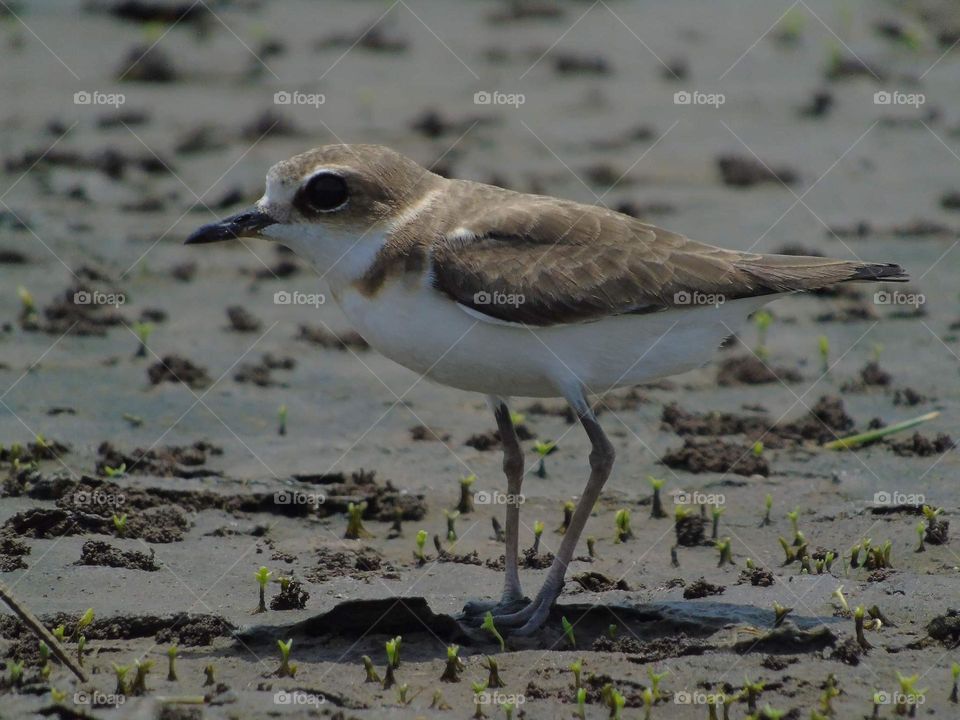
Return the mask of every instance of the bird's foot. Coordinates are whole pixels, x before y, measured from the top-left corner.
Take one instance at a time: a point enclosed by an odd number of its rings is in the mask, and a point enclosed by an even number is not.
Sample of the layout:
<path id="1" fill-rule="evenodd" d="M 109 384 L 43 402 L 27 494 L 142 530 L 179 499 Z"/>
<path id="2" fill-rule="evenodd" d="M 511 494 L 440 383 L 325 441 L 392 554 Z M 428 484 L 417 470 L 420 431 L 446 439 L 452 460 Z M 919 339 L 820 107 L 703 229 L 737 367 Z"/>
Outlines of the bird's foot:
<path id="1" fill-rule="evenodd" d="M 530 599 L 520 595 L 505 596 L 499 600 L 471 600 L 466 603 L 458 619 L 461 624 L 468 627 L 480 627 L 488 612 L 492 613 L 495 623 L 498 617 L 515 614 L 520 611 L 530 603 Z"/>
<path id="2" fill-rule="evenodd" d="M 494 615 L 495 625 L 505 633 L 514 636 L 524 636 L 531 635 L 538 631 L 545 623 L 553 606 L 563 587 L 562 581 L 556 584 L 548 582 L 540 591 L 534 600 L 518 611 L 507 614 Z"/>

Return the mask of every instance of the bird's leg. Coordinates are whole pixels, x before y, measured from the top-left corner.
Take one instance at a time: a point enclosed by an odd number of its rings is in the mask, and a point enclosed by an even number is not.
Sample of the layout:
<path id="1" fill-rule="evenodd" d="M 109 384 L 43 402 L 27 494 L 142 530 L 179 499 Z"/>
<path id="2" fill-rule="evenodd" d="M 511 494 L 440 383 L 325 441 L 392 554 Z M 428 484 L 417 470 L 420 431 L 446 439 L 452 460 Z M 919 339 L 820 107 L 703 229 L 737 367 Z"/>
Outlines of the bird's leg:
<path id="1" fill-rule="evenodd" d="M 524 461 L 523 454 L 507 404 L 502 398 L 491 397 L 490 402 L 494 412 L 503 449 L 503 470 L 507 480 L 505 536 L 505 582 L 500 601 L 470 601 L 464 608 L 464 616 L 480 619 L 488 611 L 498 614 L 514 612 L 522 607 L 527 601 L 523 596 L 519 575 L 518 560 L 519 532 L 519 514 L 520 494 L 524 471 Z"/>
<path id="2" fill-rule="evenodd" d="M 581 395 L 570 401 L 591 442 L 592 448 L 589 458 L 591 471 L 588 481 L 542 587 L 534 600 L 519 612 L 496 617 L 497 626 L 508 628 L 513 627 L 512 634 L 525 635 L 535 633 L 546 620 L 553 604 L 563 588 L 566 570 L 573 556 L 577 543 L 605 483 L 612 469 L 615 457 L 614 448 L 603 431 L 585 398 Z"/>

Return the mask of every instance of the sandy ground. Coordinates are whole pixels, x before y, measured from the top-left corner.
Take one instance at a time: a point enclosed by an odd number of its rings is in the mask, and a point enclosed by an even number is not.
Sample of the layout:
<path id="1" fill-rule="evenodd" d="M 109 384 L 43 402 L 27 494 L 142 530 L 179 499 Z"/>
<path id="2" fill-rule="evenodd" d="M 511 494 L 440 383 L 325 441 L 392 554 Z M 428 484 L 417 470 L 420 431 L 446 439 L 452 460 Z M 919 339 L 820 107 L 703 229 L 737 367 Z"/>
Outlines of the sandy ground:
<path id="1" fill-rule="evenodd" d="M 268 714 L 352 717 L 469 717 L 489 654 L 506 684 L 481 710 L 497 718 L 511 699 L 525 718 L 568 717 L 577 709 L 570 663 L 582 658 L 588 717 L 607 717 L 600 688 L 610 682 L 625 698 L 624 718 L 641 718 L 649 674 L 667 672 L 649 718 L 706 718 L 706 693 L 738 693 L 747 678 L 766 684 L 758 703 L 806 719 L 830 686 L 835 718 L 871 716 L 873 692 L 898 693 L 897 675 L 919 675 L 920 716 L 957 717 L 950 695 L 960 620 L 945 616 L 960 598 L 955 538 L 916 554 L 920 500 L 956 526 L 958 461 L 947 438 L 959 418 L 956 270 L 958 163 L 958 20 L 941 3 L 821 2 L 732 2 L 561 4 L 557 15 L 508 18 L 503 3 L 403 2 L 207 2 L 180 21 L 140 22 L 102 10 L 118 3 L 5 2 L 0 23 L 2 103 L 0 417 L 4 583 L 52 628 L 94 608 L 84 660 L 91 682 L 78 684 L 58 662 L 44 681 L 35 642 L 8 616 L 0 628 L 5 679 L 18 658 L 26 663 L 20 687 L 2 683 L 4 717 L 85 713 L 99 717 L 261 717 Z M 418 529 L 443 536 L 463 476 L 476 474 L 475 490 L 504 490 L 499 449 L 475 440 L 494 426 L 482 398 L 431 384 L 356 343 L 344 350 L 310 342 L 350 330 L 335 304 L 278 305 L 275 292 L 323 293 L 323 285 L 305 264 L 264 244 L 184 248 L 186 233 L 259 197 L 268 166 L 310 146 L 339 141 L 386 143 L 445 174 L 622 208 L 708 243 L 773 252 L 786 248 L 901 263 L 914 279 L 890 305 L 873 292 L 788 298 L 773 304 L 765 358 L 781 375 L 763 384 L 719 384 L 717 366 L 604 398 L 600 418 L 616 445 L 619 463 L 586 531 L 596 538 L 596 559 L 581 548 L 556 611 L 542 634 L 506 645 L 466 636 L 451 619 L 469 597 L 495 597 L 502 581 L 491 521 L 503 508 L 482 504 L 457 519 L 456 563 L 427 543 L 424 565 L 412 558 Z M 539 478 L 529 439 L 521 547 L 531 547 L 535 519 L 545 523 L 540 552 L 556 548 L 564 501 L 577 498 L 587 473 L 588 442 L 554 401 L 539 409 L 520 398 L 514 402 L 532 436 L 558 441 Z M 718 536 L 730 538 L 734 564 L 720 567 L 708 525 L 704 542 L 675 550 L 674 492 L 723 507 Z M 819 449 L 823 439 L 936 411 L 914 448 L 911 433 L 849 453 Z M 258 567 L 299 580 L 309 597 L 303 608 L 255 614 Z M 145 694 L 115 707 L 83 704 L 93 694 L 114 691 L 112 663 L 127 665 L 153 659 Z M 793 538 L 787 512 L 796 509 L 812 558 L 839 555 L 828 573 L 786 564 L 777 537 Z M 877 607 L 885 620 L 864 652 L 832 594 L 841 584 L 851 606 Z M 781 177 L 738 188 L 724 181 L 718 161 L 724 156 L 768 164 Z M 363 654 L 384 674 L 385 640 L 402 635 L 399 691 L 364 682 Z M 850 547 L 865 538 L 891 545 L 891 570 L 849 567 Z M 712 469 L 660 464 L 697 425 L 708 447 L 692 452 Z M 193 387 L 149 373 L 173 357 L 206 370 Z M 346 502 L 367 499 L 367 539 L 344 540 Z M 749 324 L 717 361 L 749 356 L 760 340 Z M 459 683 L 441 682 L 447 645 L 457 643 L 465 666 Z M 296 679 L 277 677 L 277 639 L 292 638 Z M 651 518 L 649 474 L 663 479 L 667 518 Z M 732 413 L 671 425 L 660 421 L 671 402 L 689 413 Z M 824 396 L 839 398 L 850 421 L 810 414 Z M 877 91 L 924 94 L 922 105 L 875 104 Z M 275 92 L 323 94 L 316 105 L 275 105 Z M 614 514 L 631 510 L 633 538 L 614 543 Z M 524 95 L 520 105 L 475 104 L 481 92 Z M 178 643 L 177 682 L 166 681 L 167 647 Z M 281 490 L 324 499 L 320 504 L 282 504 Z M 135 356 L 142 321 L 152 324 L 144 357 Z M 547 570 L 522 570 L 532 597 Z M 123 300 L 118 306 L 75 304 L 78 290 L 102 301 Z M 818 337 L 829 338 L 829 372 L 822 373 Z M 794 609 L 771 635 L 776 602 Z M 253 317 L 234 328 L 226 310 L 235 305 Z M 568 647 L 560 617 L 574 622 L 575 648 Z M 25 313 L 17 287 L 29 290 L 37 310 Z M 693 598 L 700 577 L 720 593 Z M 119 538 L 111 516 L 125 513 L 129 526 Z M 404 513 L 401 537 L 391 537 L 395 509 Z M 761 525 L 766 495 L 772 495 L 771 525 Z M 692 104 L 675 103 L 676 92 L 701 93 Z M 438 689 L 452 709 L 428 708 Z M 287 407 L 286 435 L 278 435 L 279 406 Z M 747 702 L 736 701 L 729 717 L 747 717 Z M 162 703 L 206 696 L 205 706 Z M 879 706 L 879 717 L 894 717 L 896 702 Z M 741 578 L 748 561 L 768 571 Z M 878 356 L 881 373 L 860 371 Z M 696 103 L 722 92 L 719 106 Z"/>

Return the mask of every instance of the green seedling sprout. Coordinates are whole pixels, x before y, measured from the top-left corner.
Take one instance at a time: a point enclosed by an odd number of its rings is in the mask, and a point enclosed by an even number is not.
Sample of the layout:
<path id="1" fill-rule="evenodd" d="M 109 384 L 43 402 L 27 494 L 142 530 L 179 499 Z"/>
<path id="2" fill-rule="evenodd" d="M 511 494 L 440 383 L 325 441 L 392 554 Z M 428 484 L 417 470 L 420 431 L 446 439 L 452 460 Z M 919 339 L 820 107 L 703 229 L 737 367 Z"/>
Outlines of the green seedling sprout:
<path id="1" fill-rule="evenodd" d="M 863 543 L 858 543 L 851 547 L 850 551 L 850 555 L 849 564 L 852 569 L 858 568 L 860 563 L 859 559 L 861 550 L 863 547 Z"/>
<path id="2" fill-rule="evenodd" d="M 762 717 L 766 720 L 781 720 L 786 714 L 786 712 L 773 709 L 768 703 L 764 708 L 762 712 Z"/>
<path id="3" fill-rule="evenodd" d="M 64 623 L 56 627 L 52 632 L 55 638 L 62 643 L 64 642 L 66 629 Z"/>
<path id="4" fill-rule="evenodd" d="M 849 615 L 850 613 L 849 606 L 843 591 L 844 589 L 843 585 L 840 585 L 832 594 L 839 602 L 845 615 Z"/>
<path id="5" fill-rule="evenodd" d="M 441 691 L 438 689 L 434 691 L 429 708 L 444 711 L 452 709 L 450 705 L 445 700 Z"/>
<path id="6" fill-rule="evenodd" d="M 121 477 L 125 475 L 127 468 L 126 463 L 121 463 L 118 467 L 114 468 L 109 466 L 104 465 L 104 471 L 107 477 L 110 478 Z"/>
<path id="7" fill-rule="evenodd" d="M 133 322 L 133 329 L 137 337 L 139 342 L 135 357 L 147 357 L 147 352 L 148 348 L 147 344 L 150 336 L 154 329 L 154 324 L 147 322 L 138 322 Z"/>
<path id="8" fill-rule="evenodd" d="M 447 524 L 447 541 L 454 544 L 458 538 L 455 527 L 455 522 L 460 514 L 457 510 L 449 511 L 451 510 L 444 510 L 444 515 L 446 516 Z"/>
<path id="9" fill-rule="evenodd" d="M 535 441 L 533 448 L 539 458 L 538 466 L 535 474 L 541 478 L 547 478 L 547 471 L 545 465 L 545 457 L 556 450 L 556 443 L 548 440 L 546 441 Z"/>
<path id="10" fill-rule="evenodd" d="M 784 606 L 777 601 L 774 601 L 773 608 L 775 615 L 773 627 L 779 627 L 783 622 L 786 617 L 794 609 L 792 608 Z"/>
<path id="11" fill-rule="evenodd" d="M 59 705 L 63 703 L 66 699 L 67 695 L 65 691 L 62 691 L 54 687 L 50 688 L 51 699 L 54 704 Z"/>
<path id="12" fill-rule="evenodd" d="M 472 485 L 476 482 L 477 477 L 474 473 L 459 479 L 460 493 L 460 498 L 456 510 L 462 514 L 467 514 L 474 511 L 474 494 L 472 490 Z"/>
<path id="13" fill-rule="evenodd" d="M 394 516 L 388 536 L 388 539 L 390 539 L 403 536 L 402 522 L 403 518 L 403 508 L 397 507 L 394 512 Z"/>
<path id="14" fill-rule="evenodd" d="M 466 668 L 459 656 L 459 645 L 452 645 L 447 647 L 447 659 L 444 671 L 440 679 L 445 682 L 460 682 L 460 673 Z"/>
<path id="15" fill-rule="evenodd" d="M 630 513 L 629 509 L 624 508 L 617 511 L 615 515 L 615 543 L 621 543 L 634 537 L 630 525 Z"/>
<path id="16" fill-rule="evenodd" d="M 254 577 L 258 583 L 259 587 L 259 603 L 255 613 L 261 613 L 266 612 L 265 595 L 266 588 L 273 574 L 263 565 L 254 575 Z"/>
<path id="17" fill-rule="evenodd" d="M 561 620 L 564 634 L 571 649 L 572 648 L 576 648 L 576 642 L 573 629 L 573 625 L 569 622 L 565 616 L 562 616 Z"/>
<path id="18" fill-rule="evenodd" d="M 665 479 L 658 479 L 651 475 L 647 475 L 647 479 L 653 490 L 653 494 L 651 506 L 651 517 L 657 519 L 666 518 L 667 514 L 664 509 L 660 492 L 666 482 Z"/>
<path id="19" fill-rule="evenodd" d="M 79 667 L 83 667 L 83 658 L 85 650 L 86 642 L 86 636 L 81 634 L 78 638 L 77 643 L 77 659 Z"/>
<path id="20" fill-rule="evenodd" d="M 126 513 L 123 513 L 119 515 L 113 514 L 112 519 L 114 527 L 117 537 L 124 537 L 126 533 L 127 521 L 128 517 Z"/>
<path id="21" fill-rule="evenodd" d="M 896 673 L 901 692 L 896 707 L 896 714 L 903 715 L 915 716 L 916 706 L 922 703 L 923 699 L 929 688 L 917 689 L 915 686 L 919 679 L 919 675 L 915 674 L 911 676 L 903 676 L 898 670 Z"/>
<path id="22" fill-rule="evenodd" d="M 876 719 L 880 717 L 880 706 L 888 702 L 886 694 L 879 690 L 875 689 L 872 696 L 873 710 L 871 718 Z"/>
<path id="23" fill-rule="evenodd" d="M 824 334 L 818 337 L 818 347 L 821 363 L 821 371 L 824 376 L 829 372 L 829 339 Z"/>
<path id="24" fill-rule="evenodd" d="M 178 654 L 178 648 L 176 645 L 172 645 L 167 651 L 168 661 L 168 671 L 167 680 L 170 682 L 174 682 L 178 680 L 175 668 L 175 660 Z"/>
<path id="25" fill-rule="evenodd" d="M 372 682 L 380 683 L 382 682 L 381 678 L 377 672 L 373 663 L 370 657 L 365 655 L 361 658 L 366 674 L 365 682 L 369 683 Z"/>
<path id="26" fill-rule="evenodd" d="M 9 677 L 7 683 L 12 687 L 19 687 L 22 683 L 24 664 L 25 663 L 12 660 L 8 662 Z"/>
<path id="27" fill-rule="evenodd" d="M 348 503 L 348 525 L 344 537 L 347 539 L 353 539 L 370 538 L 374 536 L 367 531 L 363 525 L 362 518 L 363 514 L 367 508 L 367 502 L 353 503 Z"/>
<path id="28" fill-rule="evenodd" d="M 116 680 L 115 695 L 127 695 L 127 686 L 125 678 L 130 669 L 130 666 L 122 666 L 112 662 L 112 667 L 114 671 Z"/>
<path id="29" fill-rule="evenodd" d="M 77 639 L 83 630 L 92 624 L 95 616 L 93 608 L 88 608 L 80 618 L 78 619 L 76 627 L 72 636 L 72 639 Z"/>
<path id="30" fill-rule="evenodd" d="M 718 532 L 720 516 L 725 512 L 725 508 L 716 505 L 711 509 L 712 523 L 712 528 L 711 539 L 716 540 L 718 539 Z"/>
<path id="31" fill-rule="evenodd" d="M 504 702 L 501 706 L 504 712 L 505 716 L 505 720 L 512 720 L 515 707 L 514 702 Z"/>
<path id="32" fill-rule="evenodd" d="M 648 667 L 647 672 L 649 678 L 651 682 L 650 688 L 655 702 L 662 699 L 663 695 L 660 689 L 661 682 L 669 673 L 669 671 L 665 671 L 661 673 L 655 673 L 652 668 Z"/>
<path id="33" fill-rule="evenodd" d="M 41 662 L 41 663 L 45 663 L 49 660 L 51 652 L 50 648 L 46 642 L 41 639 L 38 644 L 38 650 Z"/>
<path id="34" fill-rule="evenodd" d="M 281 656 L 281 664 L 275 673 L 279 677 L 287 677 L 294 678 L 297 671 L 297 666 L 289 662 L 292 645 L 292 638 L 285 641 L 277 639 L 277 643 Z"/>
<path id="35" fill-rule="evenodd" d="M 130 686 L 131 694 L 137 696 L 146 694 L 148 689 L 146 685 L 147 675 L 155 663 L 151 660 L 144 660 L 136 659 L 134 662 L 135 676 Z"/>
<path id="36" fill-rule="evenodd" d="M 785 554 L 785 560 L 784 565 L 788 565 L 794 562 L 797 558 L 796 550 L 788 543 L 788 541 L 779 535 L 778 540 Z"/>
<path id="37" fill-rule="evenodd" d="M 819 698 L 819 704 L 825 716 L 834 716 L 834 709 L 832 705 L 832 700 L 840 695 L 840 691 L 837 685 L 836 678 L 831 672 L 827 678 L 823 692 Z"/>
<path id="38" fill-rule="evenodd" d="M 287 423 L 288 409 L 285 403 L 279 406 L 277 417 L 278 417 L 278 435 L 283 436 L 287 435 Z"/>
<path id="39" fill-rule="evenodd" d="M 596 539 L 594 536 L 588 536 L 587 538 L 588 556 L 593 559 L 595 559 L 599 556 L 597 556 L 595 547 Z"/>
<path id="40" fill-rule="evenodd" d="M 499 674 L 498 664 L 496 660 L 489 656 L 486 656 L 486 667 L 488 670 L 488 679 L 486 685 L 489 688 L 500 688 L 505 687 L 505 684 L 500 677 Z"/>
<path id="41" fill-rule="evenodd" d="M 586 720 L 585 708 L 587 693 L 585 688 L 581 687 L 576 691 L 577 709 L 575 712 L 575 716 L 581 720 Z"/>
<path id="42" fill-rule="evenodd" d="M 394 671 L 399 665 L 399 650 L 397 638 L 394 638 L 385 642 L 385 646 L 387 657 L 387 664 L 383 684 L 383 689 L 388 689 L 395 685 L 396 681 Z"/>
<path id="43" fill-rule="evenodd" d="M 837 450 L 844 450 L 871 443 L 893 434 L 898 433 L 934 419 L 940 415 L 937 410 L 924 415 L 880 428 L 838 439 L 825 443 L 822 447 L 826 449 Z"/>
<path id="44" fill-rule="evenodd" d="M 25 287 L 19 285 L 17 292 L 21 305 L 20 316 L 21 324 L 27 327 L 36 327 L 38 320 L 36 306 L 33 296 Z"/>
<path id="45" fill-rule="evenodd" d="M 752 713 L 757 713 L 757 701 L 765 686 L 762 681 L 752 682 L 749 677 L 745 677 L 745 684 L 741 692 L 742 696 L 746 698 L 748 706 L 748 710 Z"/>
<path id="46" fill-rule="evenodd" d="M 773 317 L 769 311 L 761 310 L 754 314 L 754 323 L 757 329 L 757 346 L 754 353 L 761 359 L 767 358 L 769 354 L 766 344 L 768 330 L 773 321 Z"/>
<path id="47" fill-rule="evenodd" d="M 574 689 L 579 690 L 582 686 L 581 682 L 582 664 L 582 659 L 579 659 L 570 664 L 569 668 L 572 672 L 574 676 Z"/>
<path id="48" fill-rule="evenodd" d="M 952 690 L 949 698 L 951 702 L 956 703 L 960 702 L 960 682 L 960 663 L 953 662 L 951 666 Z"/>
<path id="49" fill-rule="evenodd" d="M 512 424 L 515 426 L 521 425 L 525 423 L 526 416 L 523 413 L 512 411 L 509 414 L 510 419 Z"/>
<path id="50" fill-rule="evenodd" d="M 426 557 L 424 553 L 424 549 L 425 543 L 428 537 L 428 532 L 422 529 L 417 533 L 416 540 L 416 549 L 414 552 L 414 556 L 420 565 L 426 564 Z"/>
<path id="51" fill-rule="evenodd" d="M 618 633 L 618 626 L 615 622 L 608 625 L 607 632 L 608 637 L 612 640 L 614 640 Z"/>
<path id="52" fill-rule="evenodd" d="M 916 532 L 918 536 L 918 540 L 919 544 L 915 552 L 920 553 L 925 552 L 925 542 L 926 526 L 925 522 L 921 520 L 916 527 Z"/>
<path id="53" fill-rule="evenodd" d="M 475 707 L 475 711 L 472 717 L 476 719 L 485 718 L 486 716 L 483 710 L 483 706 L 485 699 L 485 692 L 487 688 L 486 683 L 482 681 L 471 683 L 472 690 L 474 695 Z"/>
<path id="54" fill-rule="evenodd" d="M 564 503 L 563 510 L 563 519 L 561 524 L 555 531 L 560 534 L 565 534 L 569 527 L 576 506 L 573 501 L 568 500 Z"/>
<path id="55" fill-rule="evenodd" d="M 485 616 L 481 626 L 481 629 L 488 631 L 494 636 L 499 643 L 501 651 L 502 653 L 505 649 L 505 642 L 503 637 L 495 626 L 492 612 L 488 611 Z M 498 686 L 490 685 L 493 687 L 500 687 Z"/>
<path id="56" fill-rule="evenodd" d="M 732 543 L 730 538 L 727 537 L 723 539 L 716 541 L 715 546 L 719 552 L 719 558 L 718 567 L 722 567 L 727 564 L 733 565 L 735 564 L 732 556 Z"/>
<path id="57" fill-rule="evenodd" d="M 539 553 L 539 549 L 541 538 L 545 528 L 545 524 L 541 520 L 536 520 L 533 527 L 534 535 L 534 544 L 533 542 L 532 550 L 535 555 Z"/>
<path id="58" fill-rule="evenodd" d="M 215 685 L 215 666 L 211 663 L 204 667 L 205 680 L 203 684 L 205 686 L 211 686 Z"/>
<path id="59" fill-rule="evenodd" d="M 754 456 L 758 458 L 762 456 L 764 449 L 764 443 L 760 440 L 756 440 L 752 447 L 752 452 Z"/>
<path id="60" fill-rule="evenodd" d="M 798 547 L 802 542 L 802 536 L 799 530 L 798 521 L 800 511 L 798 507 L 796 509 L 787 513 L 787 517 L 790 521 L 794 536 L 793 545 Z"/>
<path id="61" fill-rule="evenodd" d="M 397 686 L 398 698 L 398 703 L 403 706 L 409 705 L 412 700 L 407 698 L 407 694 L 410 686 L 406 683 Z"/>
<path id="62" fill-rule="evenodd" d="M 870 650 L 873 646 L 867 640 L 864 633 L 865 621 L 864 622 L 865 610 L 863 606 L 857 606 L 854 611 L 856 639 L 858 643 L 864 650 Z"/>

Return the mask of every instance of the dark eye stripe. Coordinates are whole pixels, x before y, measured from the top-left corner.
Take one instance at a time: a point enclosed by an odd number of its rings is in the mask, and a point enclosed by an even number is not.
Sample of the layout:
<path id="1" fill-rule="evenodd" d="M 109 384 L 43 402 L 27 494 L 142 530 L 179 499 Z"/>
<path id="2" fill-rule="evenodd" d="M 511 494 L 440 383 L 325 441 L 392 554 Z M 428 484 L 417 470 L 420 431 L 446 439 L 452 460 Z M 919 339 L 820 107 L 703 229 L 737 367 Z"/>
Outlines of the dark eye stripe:
<path id="1" fill-rule="evenodd" d="M 301 211 L 310 212 L 329 212 L 344 204 L 349 196 L 348 188 L 346 180 L 337 174 L 324 172 L 313 176 L 298 191 L 294 202 Z"/>

